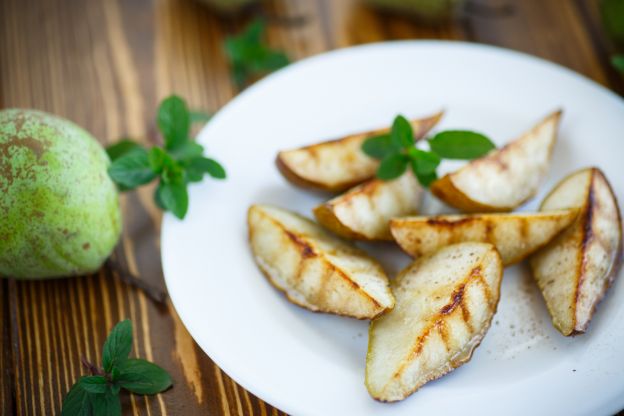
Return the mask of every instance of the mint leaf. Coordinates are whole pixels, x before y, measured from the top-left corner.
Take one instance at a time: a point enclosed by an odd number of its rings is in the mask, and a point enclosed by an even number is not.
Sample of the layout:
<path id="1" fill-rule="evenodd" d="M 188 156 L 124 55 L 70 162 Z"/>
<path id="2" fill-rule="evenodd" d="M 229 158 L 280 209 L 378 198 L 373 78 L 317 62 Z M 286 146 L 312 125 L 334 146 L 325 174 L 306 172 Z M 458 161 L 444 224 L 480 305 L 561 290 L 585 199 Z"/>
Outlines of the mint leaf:
<path id="1" fill-rule="evenodd" d="M 148 154 L 148 162 L 151 170 L 159 175 L 163 171 L 167 162 L 168 154 L 162 148 L 158 147 L 153 147 Z"/>
<path id="2" fill-rule="evenodd" d="M 391 132 L 391 140 L 394 146 L 399 149 L 406 149 L 414 145 L 414 139 L 413 130 L 411 125 L 407 119 L 401 115 L 397 115 L 394 120 Z"/>
<path id="3" fill-rule="evenodd" d="M 288 57 L 280 51 L 269 48 L 263 42 L 263 35 L 265 28 L 264 20 L 257 19 L 249 25 L 239 35 L 227 38 L 224 45 L 225 52 L 231 63 L 232 75 L 237 86 L 241 87 L 245 85 L 250 78 L 281 68 L 289 63 Z"/>
<path id="4" fill-rule="evenodd" d="M 158 110 L 157 121 L 158 126 L 164 137 L 165 147 L 168 150 L 174 149 L 180 146 L 188 140 L 191 121 L 190 114 L 185 101 L 176 95 L 171 95 L 162 102 Z"/>
<path id="5" fill-rule="evenodd" d="M 120 322 L 112 329 L 103 346 L 102 363 L 105 372 L 110 373 L 112 369 L 118 366 L 127 359 L 132 347 L 132 325 L 130 320 L 127 319 Z"/>
<path id="6" fill-rule="evenodd" d="M 425 187 L 429 187 L 432 182 L 438 178 L 436 171 L 428 172 L 428 173 L 420 171 L 418 168 L 418 161 L 412 160 L 411 163 L 412 170 L 418 181 L 421 185 Z"/>
<path id="7" fill-rule="evenodd" d="M 156 394 L 165 390 L 171 386 L 172 382 L 169 374 L 164 369 L 153 363 L 140 359 L 128 359 L 120 368 L 120 372 L 117 381 L 121 387 L 134 393 L 141 394 Z"/>
<path id="8" fill-rule="evenodd" d="M 92 400 L 93 404 L 93 416 L 121 416 L 121 403 L 118 394 L 114 393 L 109 389 L 106 393 L 94 395 Z"/>
<path id="9" fill-rule="evenodd" d="M 92 416 L 92 395 L 84 390 L 80 385 L 80 380 L 74 384 L 63 400 L 61 414 L 61 416 Z"/>
<path id="10" fill-rule="evenodd" d="M 405 171 L 410 160 L 408 156 L 401 154 L 392 154 L 383 159 L 380 164 L 377 171 L 377 178 L 384 180 L 389 180 L 397 178 L 402 175 Z"/>
<path id="11" fill-rule="evenodd" d="M 624 55 L 614 55 L 611 60 L 613 65 L 616 69 L 624 74 Z"/>
<path id="12" fill-rule="evenodd" d="M 470 159 L 474 159 L 485 155 L 497 147 L 485 136 L 476 132 L 461 130 L 450 130 L 441 132 L 435 135 L 429 142 L 431 150 L 441 157 L 447 159 L 459 159 L 463 160 Z"/>
<path id="13" fill-rule="evenodd" d="M 198 157 L 200 158 L 195 158 L 190 161 L 186 168 L 186 171 L 190 178 L 195 178 L 199 177 L 200 181 L 204 173 L 205 174 L 208 174 L 216 179 L 226 179 L 226 171 L 218 162 L 213 159 L 202 157 Z"/>
<path id="14" fill-rule="evenodd" d="M 139 147 L 118 158 L 109 166 L 108 171 L 109 175 L 114 182 L 124 187 L 123 190 L 132 189 L 140 185 L 146 184 L 155 178 L 156 174 L 151 168 L 148 158 L 148 154 L 146 150 Z"/>
<path id="15" fill-rule="evenodd" d="M 107 390 L 107 379 L 103 376 L 97 375 L 92 376 L 86 376 L 82 377 L 79 381 L 80 387 L 84 390 L 89 393 L 105 393 Z"/>
<path id="16" fill-rule="evenodd" d="M 191 123 L 205 123 L 209 121 L 212 117 L 212 114 L 210 114 L 205 112 L 194 110 L 196 111 L 190 111 L 190 117 Z"/>
<path id="17" fill-rule="evenodd" d="M 396 151 L 393 144 L 390 134 L 386 134 L 384 135 L 376 136 L 365 140 L 362 144 L 362 151 L 369 156 L 375 159 L 381 160 L 390 154 Z"/>
<path id="18" fill-rule="evenodd" d="M 162 206 L 167 210 L 173 213 L 177 218 L 182 219 L 184 218 L 188 210 L 189 199 L 186 184 L 178 180 L 168 182 L 161 180 L 158 187 L 158 203 L 163 205 Z"/>
<path id="19" fill-rule="evenodd" d="M 414 171 L 418 174 L 429 174 L 436 171 L 437 168 L 441 162 L 441 158 L 436 153 L 424 151 L 413 147 L 408 150 L 408 154 L 412 160 L 411 160 Z"/>
<path id="20" fill-rule="evenodd" d="M 123 139 L 111 145 L 106 148 L 106 151 L 111 161 L 114 161 L 120 157 L 138 148 L 141 148 L 142 146 L 135 142 L 129 139 Z"/>
<path id="21" fill-rule="evenodd" d="M 184 160 L 194 158 L 202 155 L 204 150 L 203 146 L 193 141 L 187 141 L 176 149 L 172 150 L 170 153 L 175 159 L 180 160 Z"/>
<path id="22" fill-rule="evenodd" d="M 624 1 L 620 0 L 603 0 L 599 2 L 603 24 L 608 35 L 617 45 L 624 47 Z"/>

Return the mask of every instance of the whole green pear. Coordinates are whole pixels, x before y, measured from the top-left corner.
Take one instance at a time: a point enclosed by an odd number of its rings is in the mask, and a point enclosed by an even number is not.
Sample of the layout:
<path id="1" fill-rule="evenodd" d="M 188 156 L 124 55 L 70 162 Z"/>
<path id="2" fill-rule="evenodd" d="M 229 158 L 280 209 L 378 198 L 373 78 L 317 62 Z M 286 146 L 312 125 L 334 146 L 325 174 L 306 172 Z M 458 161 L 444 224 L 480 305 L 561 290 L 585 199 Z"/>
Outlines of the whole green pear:
<path id="1" fill-rule="evenodd" d="M 105 151 L 89 133 L 71 122 L 43 112 L 32 110 L 9 109 L 0 111 L 0 276 L 21 279 L 39 279 L 87 274 L 98 269 L 110 254 L 119 239 L 122 224 L 118 193 L 107 172 L 110 161 Z"/>

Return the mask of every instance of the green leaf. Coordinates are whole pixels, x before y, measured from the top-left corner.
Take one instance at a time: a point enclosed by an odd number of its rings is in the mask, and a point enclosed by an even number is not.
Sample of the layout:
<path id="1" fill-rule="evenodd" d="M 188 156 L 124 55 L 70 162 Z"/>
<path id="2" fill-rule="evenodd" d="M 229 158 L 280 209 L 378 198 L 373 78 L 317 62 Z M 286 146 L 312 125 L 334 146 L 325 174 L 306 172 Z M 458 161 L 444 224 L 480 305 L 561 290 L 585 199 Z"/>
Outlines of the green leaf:
<path id="1" fill-rule="evenodd" d="M 123 139 L 111 145 L 106 148 L 106 151 L 111 161 L 114 161 L 120 157 L 138 148 L 141 148 L 142 146 L 135 142 L 129 139 Z"/>
<path id="2" fill-rule="evenodd" d="M 137 394 L 156 394 L 165 390 L 172 385 L 172 381 L 170 375 L 163 369 L 157 365 L 142 359 L 129 359 L 124 363 L 120 369 L 120 374 L 118 380 L 119 385 L 123 388 Z"/>
<path id="3" fill-rule="evenodd" d="M 612 63 L 613 65 L 616 69 L 624 74 L 624 55 L 616 55 L 612 57 Z"/>
<path id="4" fill-rule="evenodd" d="M 435 153 L 425 151 L 415 148 L 408 149 L 408 154 L 412 160 L 412 168 L 420 174 L 429 174 L 436 171 L 437 168 L 441 162 L 441 158 Z"/>
<path id="5" fill-rule="evenodd" d="M 194 110 L 195 111 L 190 111 L 190 117 L 191 123 L 205 123 L 209 121 L 212 117 L 212 114 L 206 112 Z"/>
<path id="6" fill-rule="evenodd" d="M 258 19 L 247 26 L 243 32 L 236 36 L 228 37 L 225 42 L 224 47 L 226 54 L 230 61 L 232 73 L 234 80 L 238 86 L 242 86 L 251 78 L 281 68 L 289 63 L 289 59 L 283 52 L 269 48 L 263 42 L 263 35 L 265 28 L 264 20 Z"/>
<path id="7" fill-rule="evenodd" d="M 188 210 L 189 199 L 186 184 L 182 181 L 177 180 L 166 182 L 168 181 L 163 180 L 159 183 L 157 199 L 159 204 L 160 202 L 165 210 L 172 212 L 177 218 L 182 219 L 184 218 Z"/>
<path id="8" fill-rule="evenodd" d="M 150 166 L 148 158 L 148 154 L 146 150 L 142 148 L 137 148 L 115 160 L 110 166 L 108 170 L 109 175 L 114 182 L 122 186 L 126 189 L 131 189 L 149 182 L 157 176 Z"/>
<path id="9" fill-rule="evenodd" d="M 92 400 L 93 404 L 93 416 L 121 416 L 121 404 L 118 392 L 118 390 L 116 394 L 109 389 L 104 394 L 100 394 L 94 395 Z"/>
<path id="10" fill-rule="evenodd" d="M 61 416 L 92 416 L 92 395 L 84 390 L 80 385 L 80 380 L 75 383 L 65 397 L 62 404 Z"/>
<path id="11" fill-rule="evenodd" d="M 428 173 L 420 171 L 417 165 L 419 163 L 413 159 L 411 163 L 412 170 L 417 179 L 421 185 L 425 187 L 429 187 L 432 182 L 438 178 L 437 174 L 435 170 Z"/>
<path id="12" fill-rule="evenodd" d="M 186 172 L 190 177 L 195 178 L 199 177 L 200 181 L 205 173 L 216 179 L 226 179 L 226 171 L 218 162 L 211 158 L 199 157 L 191 160 L 186 168 Z"/>
<path id="13" fill-rule="evenodd" d="M 435 135 L 429 142 L 431 150 L 443 158 L 448 159 L 474 159 L 485 155 L 496 147 L 489 138 L 479 133 L 461 130 L 451 130 L 441 132 Z"/>
<path id="14" fill-rule="evenodd" d="M 117 367 L 127 359 L 132 347 L 132 325 L 130 320 L 126 319 L 118 323 L 111 331 L 103 346 L 102 360 L 103 368 L 106 373 L 110 373 L 113 368 Z"/>
<path id="15" fill-rule="evenodd" d="M 362 144 L 362 149 L 364 153 L 373 158 L 380 160 L 384 158 L 390 154 L 397 151 L 393 145 L 392 140 L 390 134 L 386 134 L 384 135 L 376 136 L 365 140 Z"/>
<path id="16" fill-rule="evenodd" d="M 166 211 L 167 209 L 162 199 L 162 198 L 161 194 L 163 185 L 163 181 L 160 181 L 153 195 L 155 204 L 161 209 L 161 210 Z"/>
<path id="17" fill-rule="evenodd" d="M 405 149 L 414 146 L 414 139 L 413 130 L 411 125 L 407 119 L 401 115 L 397 115 L 394 120 L 391 132 L 391 139 L 394 146 L 400 149 Z"/>
<path id="18" fill-rule="evenodd" d="M 165 148 L 169 150 L 174 149 L 180 146 L 188 140 L 191 121 L 190 114 L 185 101 L 176 95 L 172 95 L 163 100 L 160 105 L 158 110 L 157 123 L 164 137 Z"/>
<path id="19" fill-rule="evenodd" d="M 148 159 L 149 165 L 152 171 L 159 174 L 163 171 L 165 165 L 165 161 L 168 155 L 162 148 L 158 147 L 154 147 L 150 149 L 148 155 Z"/>
<path id="20" fill-rule="evenodd" d="M 202 155 L 204 150 L 203 146 L 193 141 L 188 141 L 176 149 L 171 151 L 171 155 L 178 160 L 185 160 L 194 158 Z"/>
<path id="21" fill-rule="evenodd" d="M 377 178 L 384 180 L 391 180 L 397 178 L 402 175 L 405 171 L 410 160 L 408 156 L 401 154 L 391 154 L 382 160 L 377 171 Z"/>
<path id="22" fill-rule="evenodd" d="M 624 47 L 624 0 L 601 0 L 600 4 L 600 8 L 604 27 L 610 38 L 618 45 Z"/>
<path id="23" fill-rule="evenodd" d="M 82 377 L 79 381 L 80 386 L 84 390 L 89 393 L 105 393 L 107 390 L 107 379 L 103 376 L 97 375 L 92 376 L 86 376 Z"/>

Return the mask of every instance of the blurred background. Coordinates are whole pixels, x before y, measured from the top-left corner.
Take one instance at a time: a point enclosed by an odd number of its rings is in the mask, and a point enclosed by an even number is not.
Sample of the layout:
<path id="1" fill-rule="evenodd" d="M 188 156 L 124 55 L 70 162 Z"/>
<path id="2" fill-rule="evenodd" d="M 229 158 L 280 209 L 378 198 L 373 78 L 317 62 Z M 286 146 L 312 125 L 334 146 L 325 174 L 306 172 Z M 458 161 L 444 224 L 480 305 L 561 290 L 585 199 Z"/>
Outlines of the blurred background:
<path id="1" fill-rule="evenodd" d="M 128 136 L 147 143 L 159 142 L 153 118 L 160 99 L 174 92 L 185 98 L 191 107 L 215 112 L 246 87 L 269 72 L 289 63 L 333 49 L 373 42 L 408 39 L 440 39 L 485 43 L 529 53 L 568 67 L 622 95 L 624 89 L 624 2 L 619 0 L 133 0 L 0 0 L 0 108 L 19 107 L 40 109 L 70 119 L 93 133 L 104 145 Z M 0 281 L 2 336 L 0 355 L 0 414 L 58 414 L 62 398 L 81 371 L 79 356 L 101 357 L 101 345 L 111 325 L 128 316 L 135 324 L 135 352 L 169 369 L 176 387 L 156 397 L 124 397 L 124 414 L 147 415 L 193 415 L 198 414 L 273 415 L 282 413 L 248 393 L 226 376 L 195 344 L 176 315 L 171 303 L 153 303 L 143 292 L 121 280 L 118 271 L 107 268 L 88 278 L 35 282 Z M 153 286 L 164 288 L 160 263 L 159 240 L 161 212 L 152 203 L 153 188 L 147 187 L 123 197 L 124 237 L 114 256 L 123 267 Z"/>

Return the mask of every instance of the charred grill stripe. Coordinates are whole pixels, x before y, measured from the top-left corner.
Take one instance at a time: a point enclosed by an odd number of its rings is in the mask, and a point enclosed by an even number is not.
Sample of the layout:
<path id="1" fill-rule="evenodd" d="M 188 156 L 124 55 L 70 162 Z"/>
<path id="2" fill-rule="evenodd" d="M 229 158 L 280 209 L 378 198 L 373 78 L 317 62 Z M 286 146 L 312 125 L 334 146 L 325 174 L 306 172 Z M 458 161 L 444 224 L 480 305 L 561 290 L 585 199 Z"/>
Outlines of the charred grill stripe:
<path id="1" fill-rule="evenodd" d="M 393 375 L 392 378 L 399 378 L 407 364 L 411 361 L 413 357 L 421 353 L 427 339 L 435 328 L 439 328 L 439 322 L 443 322 L 446 317 L 459 307 L 461 311 L 463 320 L 467 326 L 470 332 L 474 332 L 474 328 L 470 321 L 471 317 L 470 312 L 464 303 L 464 295 L 466 286 L 472 283 L 471 280 L 481 278 L 482 264 L 480 263 L 472 269 L 458 286 L 451 296 L 450 303 L 442 307 L 439 312 L 431 317 L 427 325 L 422 331 L 422 335 L 418 337 L 411 351 L 407 356 L 404 361 Z M 448 344 L 445 340 L 445 347 L 449 348 Z M 446 336 L 451 335 L 447 332 Z"/>
<path id="2" fill-rule="evenodd" d="M 575 286 L 574 301 L 572 307 L 573 313 L 572 317 L 573 323 L 573 330 L 575 330 L 577 323 L 577 307 L 582 283 L 584 279 L 584 272 L 586 267 L 586 263 L 584 253 L 587 246 L 592 238 L 592 221 L 593 213 L 592 206 L 595 198 L 594 195 L 594 182 L 596 178 L 596 168 L 592 168 L 591 176 L 589 181 L 588 194 L 581 212 L 577 221 L 581 220 L 584 221 L 584 226 L 582 230 L 581 242 L 581 246 L 578 252 L 577 263 L 579 268 L 577 281 Z"/>
<path id="3" fill-rule="evenodd" d="M 436 323 L 436 324 L 438 331 L 447 351 L 450 351 L 449 335 L 449 331 L 445 320 L 441 319 Z"/>

